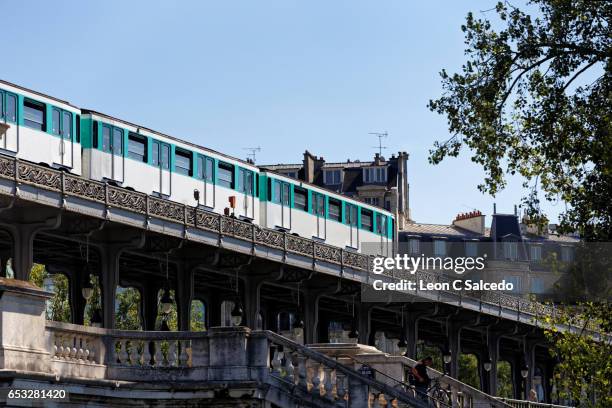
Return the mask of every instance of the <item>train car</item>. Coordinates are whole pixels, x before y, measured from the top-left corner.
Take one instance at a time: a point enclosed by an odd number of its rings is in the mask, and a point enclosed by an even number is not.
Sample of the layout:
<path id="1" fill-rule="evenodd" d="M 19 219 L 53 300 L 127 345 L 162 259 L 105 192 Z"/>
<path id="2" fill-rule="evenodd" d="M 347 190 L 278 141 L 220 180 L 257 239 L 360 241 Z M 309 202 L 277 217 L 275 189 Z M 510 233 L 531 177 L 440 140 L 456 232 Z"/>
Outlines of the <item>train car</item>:
<path id="1" fill-rule="evenodd" d="M 0 153 L 37 163 L 61 169 L 78 175 L 82 174 L 79 120 L 80 110 L 67 102 L 0 80 Z"/>
<path id="2" fill-rule="evenodd" d="M 83 146 L 83 174 L 94 180 L 105 181 L 120 186 L 189 205 L 199 205 L 208 210 L 223 214 L 229 207 L 231 213 L 239 218 L 257 223 L 259 216 L 259 201 L 257 195 L 257 180 L 258 168 L 251 164 L 167 135 L 91 110 L 82 110 L 81 121 L 81 138 Z M 196 200 L 194 190 L 198 191 L 199 204 Z"/>
<path id="3" fill-rule="evenodd" d="M 260 224 L 266 227 L 284 230 L 306 238 L 310 238 L 336 246 L 368 254 L 389 256 L 393 256 L 394 217 L 391 212 L 305 182 L 268 170 L 260 170 L 259 197 L 261 207 Z"/>

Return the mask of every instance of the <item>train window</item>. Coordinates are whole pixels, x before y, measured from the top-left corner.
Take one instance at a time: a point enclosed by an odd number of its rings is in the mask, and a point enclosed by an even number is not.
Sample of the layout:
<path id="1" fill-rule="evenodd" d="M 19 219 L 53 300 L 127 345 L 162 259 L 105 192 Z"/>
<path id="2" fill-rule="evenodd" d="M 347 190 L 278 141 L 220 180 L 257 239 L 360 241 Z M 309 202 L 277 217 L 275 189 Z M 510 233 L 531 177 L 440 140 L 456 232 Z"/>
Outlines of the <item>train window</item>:
<path id="1" fill-rule="evenodd" d="M 313 213 L 318 216 L 323 217 L 325 216 L 325 197 L 323 194 L 317 193 L 313 193 Z"/>
<path id="2" fill-rule="evenodd" d="M 71 140 L 72 138 L 72 114 L 68 112 L 63 112 L 62 134 L 64 139 Z"/>
<path id="3" fill-rule="evenodd" d="M 192 155 L 189 151 L 177 148 L 175 151 L 175 170 L 177 173 L 189 176 L 192 175 Z"/>
<path id="4" fill-rule="evenodd" d="M 98 135 L 98 122 L 94 121 L 93 122 L 92 124 L 93 128 L 93 132 L 92 130 L 93 135 L 93 139 L 92 143 L 94 148 L 99 148 Z"/>
<path id="5" fill-rule="evenodd" d="M 55 108 L 53 108 L 52 115 L 52 133 L 56 135 L 60 135 L 60 123 L 61 113 L 59 109 Z"/>
<path id="6" fill-rule="evenodd" d="M 4 92 L 0 91 L 0 118 L 4 118 L 5 114 L 4 109 L 4 96 L 5 98 Z"/>
<path id="7" fill-rule="evenodd" d="M 202 156 L 198 156 L 198 178 L 199 178 L 211 183 L 213 182 L 214 168 L 214 159 L 208 157 Z"/>
<path id="8" fill-rule="evenodd" d="M 102 140 L 102 150 L 105 152 L 111 152 L 111 128 L 105 125 L 103 125 Z"/>
<path id="9" fill-rule="evenodd" d="M 338 200 L 329 198 L 329 218 L 336 221 L 341 221 L 341 202 Z"/>
<path id="10" fill-rule="evenodd" d="M 220 186 L 226 187 L 232 189 L 234 188 L 234 179 L 233 174 L 234 166 L 230 164 L 222 162 L 219 162 L 218 169 L 218 181 Z"/>
<path id="11" fill-rule="evenodd" d="M 161 155 L 160 159 L 162 168 L 167 169 L 171 168 L 170 167 L 170 146 L 167 144 L 162 143 L 161 146 Z"/>
<path id="12" fill-rule="evenodd" d="M 80 115 L 77 115 L 76 118 L 76 131 L 75 129 L 76 142 L 79 143 L 81 142 L 80 133 Z"/>
<path id="13" fill-rule="evenodd" d="M 282 204 L 286 206 L 289 206 L 290 202 L 290 185 L 287 183 L 282 183 Z"/>
<path id="14" fill-rule="evenodd" d="M 24 100 L 24 125 L 31 128 L 44 131 L 46 126 L 45 125 L 45 106 L 36 102 L 28 100 Z"/>
<path id="15" fill-rule="evenodd" d="M 273 183 L 274 187 L 273 202 L 280 203 L 281 201 L 281 182 L 274 180 Z"/>
<path id="16" fill-rule="evenodd" d="M 17 99 L 16 95 L 6 93 L 6 106 L 5 110 L 6 114 L 5 115 L 6 120 L 12 122 L 16 122 L 17 120 L 16 111 L 18 110 L 16 109 L 17 103 Z"/>
<path id="17" fill-rule="evenodd" d="M 376 229 L 377 233 L 381 235 L 385 235 L 386 234 L 387 226 L 386 221 L 387 223 L 387 219 L 384 215 L 376 213 Z"/>
<path id="18" fill-rule="evenodd" d="M 367 230 L 369 231 L 373 231 L 373 226 L 372 211 L 364 209 L 362 209 L 361 212 L 361 224 L 362 228 Z"/>
<path id="19" fill-rule="evenodd" d="M 351 204 L 347 204 L 346 206 L 347 212 L 347 224 L 351 225 L 352 226 L 356 226 L 357 224 L 357 208 L 355 205 Z"/>
<path id="20" fill-rule="evenodd" d="M 112 149 L 113 153 L 119 155 L 123 153 L 123 130 L 117 128 L 113 128 L 113 132 Z"/>
<path id="21" fill-rule="evenodd" d="M 294 187 L 294 204 L 295 208 L 300 209 L 306 211 L 308 211 L 308 194 L 307 190 L 304 189 L 299 187 Z"/>
<path id="22" fill-rule="evenodd" d="M 128 157 L 142 162 L 147 162 L 146 147 L 147 141 L 146 137 L 141 136 L 131 132 L 128 135 Z"/>
<path id="23" fill-rule="evenodd" d="M 245 169 L 240 169 L 240 176 L 241 184 L 240 189 L 243 193 L 251 195 L 253 192 L 253 172 Z"/>

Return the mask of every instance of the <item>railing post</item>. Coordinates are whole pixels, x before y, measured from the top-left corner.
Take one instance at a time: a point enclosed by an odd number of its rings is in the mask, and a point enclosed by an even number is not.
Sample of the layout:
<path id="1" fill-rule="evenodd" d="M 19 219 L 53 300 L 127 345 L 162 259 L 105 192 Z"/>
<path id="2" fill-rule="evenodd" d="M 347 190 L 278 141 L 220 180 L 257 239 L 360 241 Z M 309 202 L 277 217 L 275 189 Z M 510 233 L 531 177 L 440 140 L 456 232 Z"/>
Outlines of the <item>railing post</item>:
<path id="1" fill-rule="evenodd" d="M 368 408 L 369 404 L 369 389 L 368 385 L 353 377 L 349 377 L 348 381 L 349 395 L 349 408 Z"/>

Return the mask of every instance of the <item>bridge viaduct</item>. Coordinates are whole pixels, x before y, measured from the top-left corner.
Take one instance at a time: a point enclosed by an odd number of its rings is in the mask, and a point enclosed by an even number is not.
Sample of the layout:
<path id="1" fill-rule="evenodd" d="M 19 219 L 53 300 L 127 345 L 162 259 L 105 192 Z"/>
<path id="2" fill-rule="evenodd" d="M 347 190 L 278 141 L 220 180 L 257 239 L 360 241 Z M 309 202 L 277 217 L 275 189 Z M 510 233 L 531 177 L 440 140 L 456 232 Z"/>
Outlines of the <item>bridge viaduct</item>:
<path id="1" fill-rule="evenodd" d="M 546 398 L 550 398 L 550 379 L 554 363 L 549 356 L 540 325 L 542 316 L 554 312 L 543 305 L 507 295 L 476 294 L 468 295 L 453 292 L 421 293 L 407 301 L 366 302 L 361 300 L 361 286 L 372 281 L 371 259 L 363 255 L 278 231 L 265 229 L 230 217 L 223 216 L 6 157 L 0 157 L 0 257 L 4 274 L 9 258 L 16 279 L 27 280 L 33 263 L 44 264 L 49 272 L 65 274 L 68 278 L 72 324 L 83 325 L 86 301 L 80 293 L 89 273 L 98 278 L 101 289 L 102 329 L 115 329 L 115 299 L 117 287 L 136 287 L 141 295 L 140 313 L 143 330 L 155 330 L 159 291 L 165 287 L 174 289 L 179 331 L 189 331 L 191 303 L 195 298 L 205 304 L 207 327 L 223 326 L 221 319 L 224 300 L 242 305 L 242 326 L 279 332 L 279 313 L 291 313 L 304 322 L 302 343 L 328 343 L 330 322 L 339 322 L 356 334 L 359 343 L 374 345 L 376 332 L 384 332 L 387 338 L 406 337 L 408 357 L 415 358 L 419 340 L 436 346 L 453 356 L 447 368 L 452 377 L 458 377 L 458 355 L 463 352 L 478 356 L 482 391 L 496 395 L 497 363 L 502 360 L 511 362 L 516 397 L 521 397 L 521 388 L 531 389 L 536 368 L 543 379 Z M 419 278 L 435 281 L 443 278 L 424 272 Z M 391 282 L 402 277 L 392 273 L 381 278 Z M 483 362 L 491 362 L 491 370 L 485 370 Z M 527 369 L 526 379 L 522 378 L 520 369 Z"/>

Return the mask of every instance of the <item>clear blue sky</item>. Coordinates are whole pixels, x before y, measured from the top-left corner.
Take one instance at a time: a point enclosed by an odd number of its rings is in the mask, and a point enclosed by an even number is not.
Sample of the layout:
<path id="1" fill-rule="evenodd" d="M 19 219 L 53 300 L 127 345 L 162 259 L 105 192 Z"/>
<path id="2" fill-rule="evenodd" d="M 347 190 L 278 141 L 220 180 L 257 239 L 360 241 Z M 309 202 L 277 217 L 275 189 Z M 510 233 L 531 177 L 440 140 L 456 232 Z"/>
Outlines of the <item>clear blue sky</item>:
<path id="1" fill-rule="evenodd" d="M 489 215 L 496 200 L 499 212 L 511 212 L 523 193 L 519 180 L 494 199 L 476 191 L 484 173 L 469 160 L 469 153 L 435 167 L 427 164 L 428 151 L 434 140 L 449 138 L 444 118 L 428 111 L 427 101 L 440 95 L 439 69 L 458 70 L 463 61 L 463 38 L 460 27 L 467 12 L 490 9 L 496 1 L 289 1 L 95 1 L 12 2 L 0 0 L 3 17 L 0 78 L 70 101 L 75 105 L 98 110 L 244 159 L 247 146 L 262 146 L 257 163 L 299 162 L 305 149 L 332 161 L 372 158 L 377 140 L 367 132 L 389 131 L 385 156 L 402 149 L 410 153 L 409 169 L 412 215 L 418 222 L 449 223 L 457 213 L 476 208 Z M 554 221 L 564 205 L 546 205 L 545 209 Z"/>

